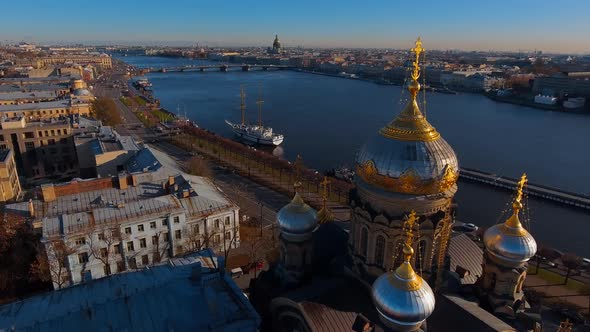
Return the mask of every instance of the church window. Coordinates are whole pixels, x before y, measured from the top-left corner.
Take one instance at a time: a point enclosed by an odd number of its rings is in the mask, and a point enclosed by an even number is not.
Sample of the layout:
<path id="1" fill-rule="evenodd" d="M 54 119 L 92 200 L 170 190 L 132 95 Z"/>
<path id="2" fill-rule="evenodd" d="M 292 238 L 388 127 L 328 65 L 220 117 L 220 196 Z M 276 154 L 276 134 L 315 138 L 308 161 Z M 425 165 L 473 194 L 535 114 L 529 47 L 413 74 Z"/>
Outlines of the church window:
<path id="1" fill-rule="evenodd" d="M 374 261 L 376 265 L 380 266 L 384 266 L 384 255 L 385 243 L 385 239 L 382 235 L 378 235 L 376 238 L 375 246 Z"/>

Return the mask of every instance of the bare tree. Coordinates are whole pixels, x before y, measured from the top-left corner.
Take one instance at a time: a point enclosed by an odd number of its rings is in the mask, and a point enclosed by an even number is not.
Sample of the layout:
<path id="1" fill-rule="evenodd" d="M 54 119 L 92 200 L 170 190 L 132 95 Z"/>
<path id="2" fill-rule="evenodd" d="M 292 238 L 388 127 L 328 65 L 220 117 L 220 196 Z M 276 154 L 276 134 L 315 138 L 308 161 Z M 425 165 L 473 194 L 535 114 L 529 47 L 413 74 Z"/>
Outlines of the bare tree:
<path id="1" fill-rule="evenodd" d="M 192 225 L 188 225 L 186 229 L 185 228 L 185 233 L 187 237 L 190 251 L 199 251 L 209 247 L 210 244 L 213 237 L 216 233 L 212 232 L 208 232 L 205 228 L 202 232 L 199 224 L 194 224 Z"/>
<path id="2" fill-rule="evenodd" d="M 224 243 L 224 249 L 223 247 L 225 261 L 227 262 L 229 254 L 236 243 L 238 238 L 239 238 L 239 229 L 238 227 L 226 228 L 224 226 L 224 233 L 223 237 Z M 226 236 L 226 235 L 228 231 L 231 231 L 231 236 L 228 244 L 228 240 Z"/>
<path id="3" fill-rule="evenodd" d="M 121 245 L 122 239 L 120 228 L 118 224 L 114 221 L 100 230 L 99 230 L 94 227 L 89 228 L 88 234 L 89 241 L 90 255 L 102 263 L 104 267 L 104 271 L 107 276 L 112 274 L 111 267 L 112 262 L 116 260 L 117 256 L 121 257 L 121 249 L 117 253 L 114 247 L 117 245 Z"/>
<path id="4" fill-rule="evenodd" d="M 57 288 L 59 289 L 68 284 L 71 278 L 69 268 L 68 257 L 76 252 L 76 249 L 72 246 L 61 240 L 54 240 L 45 246 L 47 255 L 45 256 L 47 260 L 47 268 L 52 279 Z M 42 260 L 39 264 L 45 264 Z"/>
<path id="5" fill-rule="evenodd" d="M 187 161 L 186 168 L 188 173 L 193 175 L 205 177 L 212 179 L 212 172 L 208 162 L 201 157 L 196 157 L 196 156 Z"/>
<path id="6" fill-rule="evenodd" d="M 583 262 L 582 257 L 576 255 L 572 253 L 567 253 L 563 255 L 562 254 L 561 259 L 564 266 L 565 266 L 567 270 L 566 275 L 564 280 L 564 284 L 567 284 L 568 281 L 572 271 L 577 269 L 581 266 Z"/>
<path id="7" fill-rule="evenodd" d="M 154 236 L 154 251 L 153 263 L 157 263 L 161 262 L 162 258 L 168 257 L 170 250 L 170 240 L 169 235 L 167 231 L 162 230 L 157 232 Z"/>

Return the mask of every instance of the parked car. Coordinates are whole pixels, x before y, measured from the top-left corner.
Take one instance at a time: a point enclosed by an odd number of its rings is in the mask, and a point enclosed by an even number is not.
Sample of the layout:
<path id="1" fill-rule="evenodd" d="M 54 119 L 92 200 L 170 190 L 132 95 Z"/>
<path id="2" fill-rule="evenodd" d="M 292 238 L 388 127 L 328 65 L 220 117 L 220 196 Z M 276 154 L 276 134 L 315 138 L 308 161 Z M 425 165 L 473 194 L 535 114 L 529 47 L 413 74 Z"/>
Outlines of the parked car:
<path id="1" fill-rule="evenodd" d="M 239 278 L 244 275 L 242 268 L 238 267 L 237 268 L 231 269 L 231 277 L 234 278 Z"/>

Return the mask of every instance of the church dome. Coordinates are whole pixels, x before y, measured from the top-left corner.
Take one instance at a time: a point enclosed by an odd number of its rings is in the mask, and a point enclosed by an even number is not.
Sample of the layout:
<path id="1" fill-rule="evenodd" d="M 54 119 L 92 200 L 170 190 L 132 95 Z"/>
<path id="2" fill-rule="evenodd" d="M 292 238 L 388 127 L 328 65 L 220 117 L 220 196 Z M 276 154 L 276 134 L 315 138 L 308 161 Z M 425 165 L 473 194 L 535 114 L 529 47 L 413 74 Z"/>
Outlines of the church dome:
<path id="1" fill-rule="evenodd" d="M 483 238 L 486 251 L 494 260 L 506 266 L 516 266 L 527 261 L 536 254 L 537 248 L 536 242 L 532 236 L 523 226 L 518 215 L 523 206 L 521 202 L 522 194 L 522 189 L 526 181 L 526 175 L 523 175 L 518 188 L 515 200 L 513 204 L 513 215 L 503 223 L 495 225 L 486 230 Z"/>
<path id="2" fill-rule="evenodd" d="M 75 96 L 91 96 L 91 94 L 88 90 L 83 88 L 78 88 L 80 89 L 75 89 L 73 93 L 74 93 Z"/>
<path id="3" fill-rule="evenodd" d="M 417 100 L 417 95 L 421 87 L 417 80 L 420 75 L 418 63 L 419 55 L 422 51 L 420 39 L 413 50 L 416 54 L 412 76 L 412 80 L 408 87 L 410 94 L 410 101 L 395 119 L 384 127 L 361 148 L 356 160 L 357 181 L 389 191 L 407 194 L 421 195 L 441 193 L 454 186 L 458 178 L 459 168 L 457 157 L 450 145 L 446 142 L 420 111 Z"/>
<path id="4" fill-rule="evenodd" d="M 277 221 L 282 234 L 293 238 L 300 237 L 304 237 L 314 231 L 317 226 L 317 214 L 315 210 L 303 201 L 299 193 L 296 193 L 292 201 L 278 211 L 277 217 Z"/>
<path id="5" fill-rule="evenodd" d="M 278 38 L 278 35 L 275 35 L 275 38 L 273 44 L 273 49 L 279 49 L 281 48 L 281 44 Z"/>
<path id="6" fill-rule="evenodd" d="M 382 275 L 375 281 L 372 287 L 372 296 L 373 300 L 382 322 L 391 328 L 397 331 L 416 331 L 421 325 L 433 312 L 435 305 L 435 299 L 433 291 L 428 284 L 418 275 L 414 271 L 409 260 L 413 254 L 413 250 L 407 243 L 404 247 L 403 252 L 406 257 L 405 262 L 400 265 L 394 272 L 390 272 Z"/>

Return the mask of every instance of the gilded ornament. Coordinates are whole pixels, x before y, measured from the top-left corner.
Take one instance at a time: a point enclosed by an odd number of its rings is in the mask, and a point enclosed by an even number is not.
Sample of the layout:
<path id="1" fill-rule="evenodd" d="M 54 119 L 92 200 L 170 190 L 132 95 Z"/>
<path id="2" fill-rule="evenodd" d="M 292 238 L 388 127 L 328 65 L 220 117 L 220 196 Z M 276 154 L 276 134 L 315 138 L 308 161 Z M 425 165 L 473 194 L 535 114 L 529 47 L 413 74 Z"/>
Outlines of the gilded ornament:
<path id="1" fill-rule="evenodd" d="M 372 159 L 361 165 L 357 165 L 356 170 L 357 175 L 361 177 L 364 181 L 385 190 L 402 193 L 411 194 L 433 194 L 442 192 L 452 187 L 456 182 L 458 178 L 458 172 L 447 165 L 443 173 L 439 178 L 427 180 L 422 180 L 419 175 L 415 170 L 410 168 L 402 173 L 397 179 L 386 175 L 379 174 Z"/>

